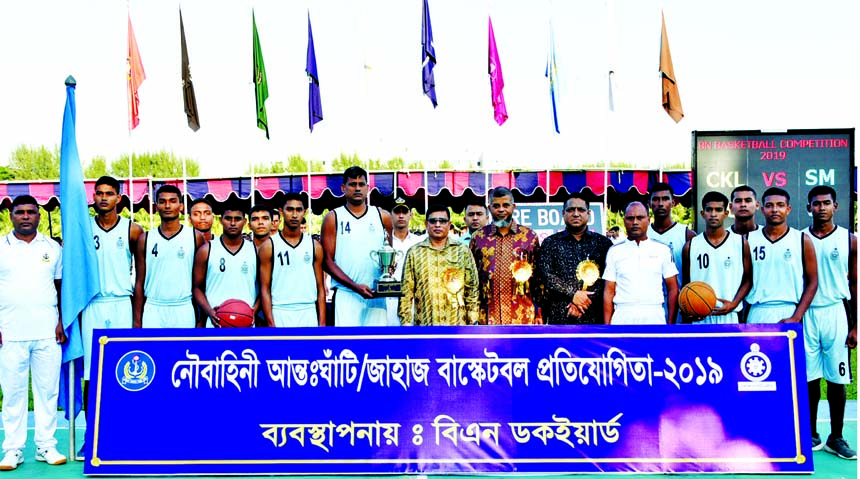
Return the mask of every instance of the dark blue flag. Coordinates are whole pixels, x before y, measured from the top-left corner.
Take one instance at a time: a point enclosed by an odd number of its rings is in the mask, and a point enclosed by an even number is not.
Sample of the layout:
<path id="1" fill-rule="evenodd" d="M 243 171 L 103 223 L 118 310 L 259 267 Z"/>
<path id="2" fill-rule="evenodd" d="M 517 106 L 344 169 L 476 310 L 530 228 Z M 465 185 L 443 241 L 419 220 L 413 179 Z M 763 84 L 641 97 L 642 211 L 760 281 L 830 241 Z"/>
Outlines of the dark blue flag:
<path id="1" fill-rule="evenodd" d="M 427 0 L 423 0 L 423 7 L 422 36 L 422 65 L 423 91 L 430 99 L 435 109 L 437 102 L 435 88 L 435 82 L 433 70 L 436 64 L 436 56 L 433 41 L 432 30 L 428 5 Z"/>
<path id="2" fill-rule="evenodd" d="M 76 142 L 76 127 L 75 80 L 70 76 L 66 81 L 67 96 L 64 113 L 60 154 L 60 195 L 63 247 L 62 263 L 64 275 L 61 290 L 61 307 L 63 323 L 67 340 L 63 347 L 62 359 L 63 367 L 60 381 L 59 406 L 65 409 L 67 419 L 72 408 L 68 403 L 69 362 L 75 361 L 75 384 L 80 385 L 83 369 L 83 347 L 78 316 L 98 293 L 99 285 L 98 261 L 92 240 L 93 236 L 81 165 Z M 81 410 L 80 387 L 76 387 L 74 411 L 75 415 Z"/>
<path id="3" fill-rule="evenodd" d="M 309 123 L 310 131 L 313 131 L 314 125 L 318 122 L 323 120 L 323 116 L 321 104 L 320 88 L 315 53 L 310 17 L 308 11 L 308 44 L 307 49 L 306 72 L 308 76 L 309 84 L 309 94 L 308 105 Z"/>

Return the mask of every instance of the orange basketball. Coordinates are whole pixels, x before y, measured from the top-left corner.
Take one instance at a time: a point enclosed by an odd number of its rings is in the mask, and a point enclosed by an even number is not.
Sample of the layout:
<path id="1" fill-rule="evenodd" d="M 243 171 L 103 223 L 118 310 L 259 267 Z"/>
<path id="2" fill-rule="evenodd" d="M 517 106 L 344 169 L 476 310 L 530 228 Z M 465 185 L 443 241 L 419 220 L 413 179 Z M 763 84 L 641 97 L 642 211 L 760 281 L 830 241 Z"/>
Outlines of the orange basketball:
<path id="1" fill-rule="evenodd" d="M 710 315 L 716 305 L 717 299 L 714 289 L 707 283 L 699 281 L 695 281 L 688 284 L 681 289 L 679 296 L 679 305 L 682 313 L 688 316 L 700 319 Z"/>
<path id="2" fill-rule="evenodd" d="M 231 328 L 245 328 L 253 326 L 254 322 L 254 316 L 253 309 L 246 303 L 237 299 L 228 299 L 217 308 L 217 315 L 222 327 Z"/>

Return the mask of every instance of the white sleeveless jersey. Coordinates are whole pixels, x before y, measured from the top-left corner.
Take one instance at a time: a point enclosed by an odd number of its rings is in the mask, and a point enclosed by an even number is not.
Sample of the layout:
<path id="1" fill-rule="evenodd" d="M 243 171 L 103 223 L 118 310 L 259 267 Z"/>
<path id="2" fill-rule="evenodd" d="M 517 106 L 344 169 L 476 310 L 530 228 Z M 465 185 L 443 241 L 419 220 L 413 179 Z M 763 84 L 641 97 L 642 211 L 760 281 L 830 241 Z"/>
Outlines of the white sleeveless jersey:
<path id="1" fill-rule="evenodd" d="M 701 281 L 710 285 L 715 291 L 717 297 L 729 300 L 734 298 L 743 279 L 743 237 L 730 231 L 727 236 L 721 244 L 713 245 L 707 240 L 704 234 L 695 236 L 691 241 L 689 253 L 690 267 L 689 265 L 690 282 Z M 742 311 L 743 304 L 739 304 L 733 311 Z"/>
<path id="2" fill-rule="evenodd" d="M 281 307 L 300 304 L 309 305 L 316 305 L 318 291 L 314 269 L 314 245 L 313 238 L 308 234 L 303 234 L 298 244 L 294 247 L 283 238 L 283 234 L 279 233 L 272 238 L 273 246 L 272 297 L 273 307 Z"/>
<path id="3" fill-rule="evenodd" d="M 99 292 L 97 298 L 110 297 L 120 297 L 131 296 L 133 292 L 133 281 L 132 276 L 133 258 L 129 243 L 131 223 L 129 219 L 119 216 L 119 221 L 109 230 L 102 229 L 93 217 L 91 219 L 93 236 L 99 268 Z"/>
<path id="4" fill-rule="evenodd" d="M 686 233 L 687 229 L 682 223 L 676 223 L 662 234 L 657 232 L 650 223 L 647 236 L 650 239 L 668 246 L 671 252 L 674 263 L 678 271 L 678 284 L 682 284 L 682 273 L 683 249 L 686 242 Z"/>
<path id="5" fill-rule="evenodd" d="M 256 282 L 257 278 L 257 260 L 256 249 L 252 243 L 244 239 L 240 248 L 234 255 L 222 244 L 223 238 L 213 239 L 209 244 L 209 254 L 207 264 L 206 287 L 206 297 L 211 307 L 216 307 L 229 299 L 238 299 L 253 307 L 257 294 Z"/>
<path id="6" fill-rule="evenodd" d="M 149 231 L 146 236 L 145 254 L 146 272 L 144 291 L 148 302 L 165 305 L 177 305 L 190 301 L 193 264 L 196 246 L 194 230 L 183 225 L 178 233 L 169 239 L 165 238 L 159 228 Z"/>
<path id="7" fill-rule="evenodd" d="M 776 303 L 780 302 L 798 304 L 802 295 L 804 286 L 803 265 L 802 232 L 793 228 L 789 228 L 788 232 L 779 239 L 772 243 L 764 234 L 764 227 L 748 234 L 748 243 L 751 254 L 753 269 L 753 287 L 746 300 L 749 304 Z"/>
<path id="8" fill-rule="evenodd" d="M 367 285 L 372 288 L 375 280 L 381 276 L 381 269 L 378 263 L 370 257 L 370 252 L 381 248 L 385 241 L 385 230 L 382 223 L 381 214 L 377 207 L 369 206 L 364 215 L 357 219 L 344 205 L 333 210 L 335 214 L 336 226 L 336 243 L 335 262 L 355 283 Z M 339 283 L 336 279 L 332 278 L 333 288 L 341 287 L 348 289 Z"/>
<path id="9" fill-rule="evenodd" d="M 843 299 L 850 299 L 850 293 L 848 281 L 848 277 L 850 242 L 850 235 L 847 229 L 837 226 L 831 233 L 820 239 L 811 233 L 807 236 L 811 238 L 815 251 L 818 268 L 818 289 L 811 304 L 816 307 L 827 306 L 842 302 Z"/>

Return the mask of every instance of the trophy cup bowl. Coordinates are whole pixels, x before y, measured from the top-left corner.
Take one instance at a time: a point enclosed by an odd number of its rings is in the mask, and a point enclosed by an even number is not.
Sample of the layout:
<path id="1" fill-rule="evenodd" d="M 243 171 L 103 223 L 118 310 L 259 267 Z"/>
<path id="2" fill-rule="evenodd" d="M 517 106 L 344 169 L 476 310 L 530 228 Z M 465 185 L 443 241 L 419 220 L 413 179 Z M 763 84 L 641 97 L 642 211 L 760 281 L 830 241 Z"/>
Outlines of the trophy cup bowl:
<path id="1" fill-rule="evenodd" d="M 378 263 L 382 273 L 379 279 L 374 281 L 374 287 L 375 297 L 397 297 L 402 296 L 400 280 L 399 282 L 391 275 L 390 271 L 397 263 L 398 259 L 403 257 L 403 252 L 396 250 L 387 244 L 378 250 L 374 250 L 370 251 L 370 256 L 373 261 Z"/>

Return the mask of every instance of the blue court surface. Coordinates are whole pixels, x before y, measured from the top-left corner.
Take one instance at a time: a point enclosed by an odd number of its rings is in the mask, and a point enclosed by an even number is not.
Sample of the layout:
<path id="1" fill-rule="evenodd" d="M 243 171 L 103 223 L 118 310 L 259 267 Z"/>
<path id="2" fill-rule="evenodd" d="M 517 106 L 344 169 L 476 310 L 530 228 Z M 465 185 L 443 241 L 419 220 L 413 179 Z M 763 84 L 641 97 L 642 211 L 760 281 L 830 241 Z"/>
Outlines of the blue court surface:
<path id="1" fill-rule="evenodd" d="M 72 462 L 59 466 L 49 466 L 34 460 L 35 448 L 32 442 L 33 435 L 32 428 L 33 419 L 31 411 L 29 421 L 30 430 L 28 436 L 28 443 L 24 452 L 25 462 L 14 471 L 0 473 L 0 477 L 24 479 L 34 478 L 43 479 L 67 479 L 87 477 L 83 474 L 83 462 Z M 832 479 L 856 479 L 858 475 L 858 462 L 841 459 L 824 451 L 814 452 L 815 474 L 810 477 Z M 857 400 L 851 400 L 847 405 L 844 431 L 844 435 L 854 449 L 858 448 L 857 414 Z M 688 478 L 718 478 L 722 479 L 737 478 L 783 478 L 792 476 L 786 474 L 774 475 L 706 475 L 696 474 L 684 475 L 676 474 Z M 64 454 L 68 454 L 68 423 L 62 417 L 61 411 L 57 434 L 59 451 Z M 823 439 L 829 432 L 829 409 L 826 401 L 822 401 L 819 408 L 818 430 Z M 628 479 L 657 477 L 656 475 L 636 474 L 617 474 L 613 475 L 589 474 L 589 478 L 608 477 L 623 477 Z M 83 420 L 79 420 L 76 426 L 77 442 L 79 446 L 83 440 L 84 426 Z M 141 444 L 134 444 L 134 433 L 129 431 L 129 447 L 147 447 Z M 312 476 L 316 479 L 322 479 L 329 476 Z M 270 476 L 241 476 L 245 477 L 272 477 Z M 809 477 L 804 474 L 794 477 Z M 194 476 L 198 477 L 212 477 L 210 476 Z"/>

